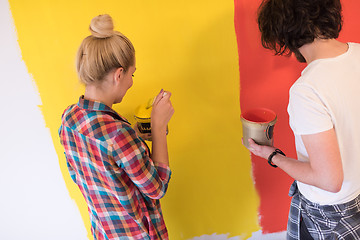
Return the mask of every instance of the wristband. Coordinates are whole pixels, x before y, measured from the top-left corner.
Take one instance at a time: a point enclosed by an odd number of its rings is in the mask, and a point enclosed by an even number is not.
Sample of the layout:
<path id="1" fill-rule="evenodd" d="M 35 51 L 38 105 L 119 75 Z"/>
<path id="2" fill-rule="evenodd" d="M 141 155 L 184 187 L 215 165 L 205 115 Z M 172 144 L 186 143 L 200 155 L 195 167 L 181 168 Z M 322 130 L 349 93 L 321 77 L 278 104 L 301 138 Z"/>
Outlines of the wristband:
<path id="1" fill-rule="evenodd" d="M 272 159 L 276 154 L 280 154 L 284 156 L 287 156 L 279 149 L 275 149 L 275 151 L 269 155 L 271 156 L 268 157 L 268 161 L 269 165 L 275 168 L 277 168 L 277 165 L 276 165 L 272 163 Z"/>

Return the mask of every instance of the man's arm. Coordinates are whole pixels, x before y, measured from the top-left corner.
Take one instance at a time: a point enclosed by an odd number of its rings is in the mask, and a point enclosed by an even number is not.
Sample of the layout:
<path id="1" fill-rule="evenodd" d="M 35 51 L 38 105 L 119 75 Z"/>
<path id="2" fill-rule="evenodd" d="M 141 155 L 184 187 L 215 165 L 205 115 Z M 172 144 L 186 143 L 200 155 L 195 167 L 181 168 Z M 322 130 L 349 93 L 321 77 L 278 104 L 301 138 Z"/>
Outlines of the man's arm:
<path id="1" fill-rule="evenodd" d="M 309 162 L 303 162 L 277 154 L 272 158 L 272 162 L 296 180 L 306 184 L 312 185 L 330 192 L 338 192 L 341 188 L 343 180 L 343 170 L 340 152 L 334 128 L 323 132 L 314 134 L 302 135 L 302 139 L 309 156 Z M 271 153 L 276 149 L 272 147 L 257 145 L 254 141 L 250 140 L 250 145 L 249 150 L 256 155 L 267 159 Z"/>

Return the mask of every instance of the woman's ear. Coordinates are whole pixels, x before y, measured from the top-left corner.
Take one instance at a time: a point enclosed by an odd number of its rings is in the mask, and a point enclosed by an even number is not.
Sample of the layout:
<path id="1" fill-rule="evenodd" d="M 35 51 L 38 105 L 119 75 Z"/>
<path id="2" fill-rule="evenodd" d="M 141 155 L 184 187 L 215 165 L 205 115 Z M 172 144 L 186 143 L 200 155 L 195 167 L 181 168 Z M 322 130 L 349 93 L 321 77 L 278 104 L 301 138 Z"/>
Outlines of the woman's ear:
<path id="1" fill-rule="evenodd" d="M 120 67 L 121 68 L 117 68 L 114 73 L 113 78 L 114 83 L 118 83 L 117 84 L 121 82 L 119 81 L 123 78 L 125 70 L 124 72 L 124 68 Z"/>

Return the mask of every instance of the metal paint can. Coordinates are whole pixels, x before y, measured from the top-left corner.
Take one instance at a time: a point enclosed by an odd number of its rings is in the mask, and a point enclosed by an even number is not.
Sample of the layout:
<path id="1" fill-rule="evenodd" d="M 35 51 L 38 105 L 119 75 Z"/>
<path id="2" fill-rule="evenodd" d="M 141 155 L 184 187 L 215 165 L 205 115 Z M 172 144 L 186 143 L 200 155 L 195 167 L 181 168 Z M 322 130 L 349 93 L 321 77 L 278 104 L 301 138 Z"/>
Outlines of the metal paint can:
<path id="1" fill-rule="evenodd" d="M 273 146 L 273 139 L 274 141 L 273 135 L 274 127 L 277 120 L 277 116 L 275 112 L 269 109 L 265 108 L 254 108 L 256 109 L 251 109 L 242 113 L 241 116 L 243 139 L 244 147 L 249 147 L 248 139 L 253 139 L 257 144 L 262 145 Z"/>
<path id="2" fill-rule="evenodd" d="M 140 133 L 151 133 L 151 120 L 152 104 L 146 103 L 141 105 L 140 105 L 135 109 L 135 113 L 134 117 L 138 126 Z M 151 100 L 148 101 L 151 102 Z"/>
<path id="3" fill-rule="evenodd" d="M 149 98 L 148 102 L 138 106 L 135 110 L 135 114 L 134 117 L 137 125 L 140 132 L 141 133 L 145 134 L 146 133 L 151 133 L 151 119 L 152 107 L 155 97 L 150 99 Z M 168 127 L 167 125 L 166 134 L 168 134 Z"/>

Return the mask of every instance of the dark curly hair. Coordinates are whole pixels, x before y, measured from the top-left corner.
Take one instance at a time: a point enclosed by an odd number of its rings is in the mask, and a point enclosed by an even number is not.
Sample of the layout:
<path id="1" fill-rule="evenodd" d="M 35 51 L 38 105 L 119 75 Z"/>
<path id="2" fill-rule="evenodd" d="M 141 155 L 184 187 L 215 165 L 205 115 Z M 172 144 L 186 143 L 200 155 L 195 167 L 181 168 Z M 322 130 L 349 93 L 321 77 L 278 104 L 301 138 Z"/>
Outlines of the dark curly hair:
<path id="1" fill-rule="evenodd" d="M 342 27 L 342 10 L 340 0 L 263 0 L 258 10 L 258 17 L 257 21 L 261 35 L 261 39 L 262 45 L 266 48 L 274 51 L 276 55 L 285 55 L 289 56 L 292 53 L 299 53 L 298 49 L 304 45 L 313 42 L 315 38 L 328 39 L 335 39 L 338 37 Z"/>

